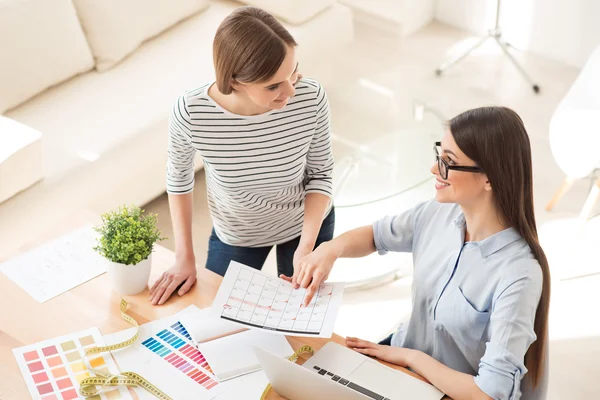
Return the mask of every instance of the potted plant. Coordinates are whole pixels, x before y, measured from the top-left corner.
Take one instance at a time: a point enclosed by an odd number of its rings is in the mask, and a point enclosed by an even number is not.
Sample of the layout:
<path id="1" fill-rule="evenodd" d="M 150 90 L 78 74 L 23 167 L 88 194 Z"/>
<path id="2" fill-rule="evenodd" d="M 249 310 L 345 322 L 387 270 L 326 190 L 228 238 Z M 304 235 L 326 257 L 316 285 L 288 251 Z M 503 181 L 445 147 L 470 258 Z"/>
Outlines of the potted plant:
<path id="1" fill-rule="evenodd" d="M 97 240 L 97 244 L 93 249 L 109 261 L 107 271 L 113 286 L 113 289 L 122 295 L 133 295 L 142 292 L 147 286 L 151 269 L 151 258 L 153 247 L 156 242 L 164 239 L 156 227 L 157 219 L 157 214 L 144 214 L 144 210 L 136 206 L 127 207 L 122 205 L 118 210 L 109 212 L 102 215 L 102 225 L 93 229 L 100 234 Z"/>

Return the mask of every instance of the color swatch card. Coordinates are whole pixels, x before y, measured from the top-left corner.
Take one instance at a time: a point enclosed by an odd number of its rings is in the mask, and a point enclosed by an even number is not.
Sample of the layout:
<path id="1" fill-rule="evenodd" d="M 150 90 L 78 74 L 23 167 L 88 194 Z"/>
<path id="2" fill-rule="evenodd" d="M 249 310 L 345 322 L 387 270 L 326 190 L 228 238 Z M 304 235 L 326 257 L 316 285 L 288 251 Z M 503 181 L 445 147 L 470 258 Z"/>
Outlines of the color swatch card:
<path id="1" fill-rule="evenodd" d="M 173 399 L 191 398 L 198 399 L 212 399 L 224 390 L 214 375 L 212 370 L 202 354 L 196 349 L 189 333 L 181 322 L 182 318 L 191 318 L 200 310 L 193 305 L 172 316 L 145 324 L 140 327 L 140 337 L 134 345 L 125 349 L 114 351 L 113 355 L 122 371 L 132 371 L 141 375 Z M 119 342 L 131 336 L 131 330 L 105 336 L 105 340 L 110 344 Z M 152 395 L 139 388 L 135 392 L 140 399 L 153 399 Z"/>
<path id="2" fill-rule="evenodd" d="M 107 261 L 94 251 L 96 234 L 90 225 L 70 233 L 10 260 L 0 265 L 0 270 L 10 279 L 18 285 L 36 300 L 42 303 L 67 291 L 105 272 Z"/>
<path id="3" fill-rule="evenodd" d="M 325 283 L 321 284 L 308 306 L 303 305 L 307 289 L 294 289 L 291 284 L 283 279 L 272 277 L 260 271 L 236 262 L 232 261 L 229 266 L 211 308 L 214 315 L 222 319 L 228 320 L 249 328 L 259 328 L 290 336 L 331 337 L 338 311 L 341 305 L 344 283 Z"/>
<path id="4" fill-rule="evenodd" d="M 78 395 L 79 384 L 82 380 L 95 374 L 87 370 L 82 358 L 86 350 L 92 347 L 103 346 L 104 342 L 98 328 L 92 328 L 87 330 L 26 346 L 13 349 L 13 353 L 19 366 L 32 398 L 46 400 L 64 400 L 81 399 L 85 397 Z M 105 353 L 89 358 L 90 364 L 93 368 L 106 373 L 117 374 L 119 370 L 109 354 Z M 98 400 L 121 399 L 133 399 L 126 387 L 117 387 L 104 390 L 99 394 L 88 399 Z"/>
<path id="5" fill-rule="evenodd" d="M 155 335 L 142 342 L 142 345 L 166 361 L 193 380 L 208 390 L 216 386 L 218 383 L 212 376 L 213 372 L 203 355 L 195 348 L 187 331 L 178 320 L 170 326 L 164 329 Z"/>

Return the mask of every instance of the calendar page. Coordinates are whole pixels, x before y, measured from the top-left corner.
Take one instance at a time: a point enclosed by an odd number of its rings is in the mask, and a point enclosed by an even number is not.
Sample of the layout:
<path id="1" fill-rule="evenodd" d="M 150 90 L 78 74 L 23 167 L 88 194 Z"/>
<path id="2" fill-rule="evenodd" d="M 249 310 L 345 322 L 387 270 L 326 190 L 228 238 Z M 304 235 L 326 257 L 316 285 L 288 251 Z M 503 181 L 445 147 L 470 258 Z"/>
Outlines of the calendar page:
<path id="1" fill-rule="evenodd" d="M 231 321 L 249 328 L 257 328 L 293 336 L 331 337 L 336 319 L 341 303 L 344 286 L 342 283 L 323 283 L 307 306 L 303 305 L 306 289 L 294 289 L 290 283 L 282 279 L 270 276 L 260 271 L 236 262 L 232 261 L 229 266 L 212 306 L 213 313 L 220 318 Z"/>

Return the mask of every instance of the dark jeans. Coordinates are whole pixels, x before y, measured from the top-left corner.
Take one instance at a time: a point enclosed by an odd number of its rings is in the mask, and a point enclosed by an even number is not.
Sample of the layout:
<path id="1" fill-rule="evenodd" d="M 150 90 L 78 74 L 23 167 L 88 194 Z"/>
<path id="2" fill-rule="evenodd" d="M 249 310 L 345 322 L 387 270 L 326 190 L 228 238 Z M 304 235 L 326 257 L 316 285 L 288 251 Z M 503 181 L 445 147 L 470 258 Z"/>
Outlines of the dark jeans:
<path id="1" fill-rule="evenodd" d="M 259 270 L 261 269 L 267 257 L 273 246 L 259 247 L 247 247 L 233 246 L 226 244 L 219 239 L 213 229 L 209 239 L 208 258 L 207 256 L 206 268 L 222 276 L 224 276 L 231 261 L 236 261 Z M 293 256 L 299 244 L 300 236 L 290 241 L 275 246 L 276 250 L 278 275 L 283 274 L 291 277 L 293 274 Z M 330 241 L 333 237 L 335 222 L 335 211 L 333 207 L 330 212 L 323 222 L 316 241 L 315 248 L 323 242 Z"/>
<path id="2" fill-rule="evenodd" d="M 390 334 L 389 336 L 379 342 L 380 345 L 386 345 L 391 346 L 391 341 L 393 334 Z"/>

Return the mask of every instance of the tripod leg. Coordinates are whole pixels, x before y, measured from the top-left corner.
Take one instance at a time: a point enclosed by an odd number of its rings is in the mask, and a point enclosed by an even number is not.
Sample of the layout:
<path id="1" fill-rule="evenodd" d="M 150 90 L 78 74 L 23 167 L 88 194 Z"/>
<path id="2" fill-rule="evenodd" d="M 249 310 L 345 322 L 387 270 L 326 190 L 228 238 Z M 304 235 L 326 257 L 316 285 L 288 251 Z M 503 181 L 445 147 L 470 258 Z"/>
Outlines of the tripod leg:
<path id="1" fill-rule="evenodd" d="M 539 93 L 540 89 L 538 85 L 534 83 L 525 70 L 521 66 L 508 50 L 508 45 L 500 40 L 499 38 L 495 38 L 498 44 L 505 54 L 525 79 L 532 87 L 532 88 L 535 93 Z"/>
<path id="2" fill-rule="evenodd" d="M 449 60 L 436 69 L 435 73 L 439 76 L 446 70 L 463 59 L 467 56 L 473 51 L 484 43 L 490 36 L 486 36 L 482 38 L 475 44 L 470 48 L 463 53 Z"/>

